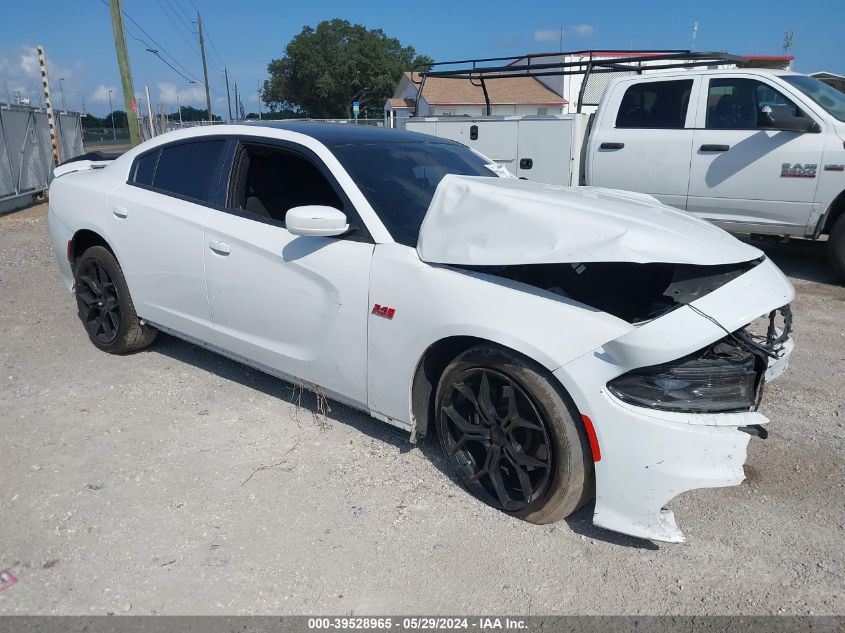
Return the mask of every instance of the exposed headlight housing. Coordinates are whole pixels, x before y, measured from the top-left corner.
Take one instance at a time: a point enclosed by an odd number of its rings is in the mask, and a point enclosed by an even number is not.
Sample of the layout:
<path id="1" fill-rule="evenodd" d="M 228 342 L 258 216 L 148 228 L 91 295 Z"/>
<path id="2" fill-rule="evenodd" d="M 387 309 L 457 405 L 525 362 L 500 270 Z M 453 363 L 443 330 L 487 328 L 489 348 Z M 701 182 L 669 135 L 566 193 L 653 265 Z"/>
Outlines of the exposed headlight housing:
<path id="1" fill-rule="evenodd" d="M 723 339 L 709 347 L 672 362 L 635 369 L 610 381 L 607 386 L 611 393 L 621 400 L 634 405 L 662 410 L 681 412 L 716 412 L 745 411 L 755 408 L 759 402 L 766 363 L 759 355 L 740 346 L 730 339 Z"/>

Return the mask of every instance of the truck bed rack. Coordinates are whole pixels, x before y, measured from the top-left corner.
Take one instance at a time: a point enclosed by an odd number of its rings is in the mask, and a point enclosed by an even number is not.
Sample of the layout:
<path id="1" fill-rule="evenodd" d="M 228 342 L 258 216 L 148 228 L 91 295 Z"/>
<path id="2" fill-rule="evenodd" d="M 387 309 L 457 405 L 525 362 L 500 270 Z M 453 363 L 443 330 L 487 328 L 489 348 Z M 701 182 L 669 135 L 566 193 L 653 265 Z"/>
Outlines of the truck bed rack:
<path id="1" fill-rule="evenodd" d="M 730 63 L 741 65 L 749 60 L 744 57 L 724 52 L 699 52 L 688 50 L 651 50 L 628 53 L 621 51 L 580 50 L 505 57 L 497 57 L 435 62 L 415 69 L 418 80 L 411 76 L 413 82 L 418 85 L 414 114 L 418 117 L 420 100 L 426 79 L 430 77 L 449 79 L 469 79 L 474 86 L 481 87 L 485 98 L 487 115 L 491 114 L 491 104 L 485 81 L 492 78 L 584 75 L 578 97 L 577 112 L 581 112 L 587 87 L 592 76 L 609 73 L 632 73 L 641 74 L 646 71 L 701 67 Z M 572 57 L 579 57 L 577 60 L 565 61 Z M 554 57 L 561 59 L 553 61 L 547 60 Z"/>

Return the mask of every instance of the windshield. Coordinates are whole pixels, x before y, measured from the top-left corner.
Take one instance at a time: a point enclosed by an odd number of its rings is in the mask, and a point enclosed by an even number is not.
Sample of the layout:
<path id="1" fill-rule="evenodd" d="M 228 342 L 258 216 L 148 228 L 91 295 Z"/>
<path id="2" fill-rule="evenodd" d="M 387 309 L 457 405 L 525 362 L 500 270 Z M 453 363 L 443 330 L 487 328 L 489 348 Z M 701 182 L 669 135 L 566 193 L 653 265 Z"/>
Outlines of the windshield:
<path id="1" fill-rule="evenodd" d="M 785 81 L 795 87 L 811 99 L 828 113 L 840 121 L 845 122 L 845 94 L 825 83 L 813 77 L 802 75 L 789 75 L 782 77 Z"/>
<path id="2" fill-rule="evenodd" d="M 438 185 L 445 175 L 495 176 L 482 157 L 464 146 L 448 143 L 407 142 L 395 143 L 333 146 L 332 151 L 355 182 L 395 240 L 408 246 L 415 247 L 422 222 Z"/>

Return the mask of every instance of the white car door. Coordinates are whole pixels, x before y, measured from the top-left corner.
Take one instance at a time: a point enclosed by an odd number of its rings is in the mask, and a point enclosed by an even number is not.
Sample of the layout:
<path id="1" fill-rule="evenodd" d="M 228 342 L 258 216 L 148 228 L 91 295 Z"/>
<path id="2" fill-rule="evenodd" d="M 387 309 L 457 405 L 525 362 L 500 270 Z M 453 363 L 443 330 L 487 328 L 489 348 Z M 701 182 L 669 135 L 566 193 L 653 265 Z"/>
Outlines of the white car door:
<path id="1" fill-rule="evenodd" d="M 698 123 L 693 142 L 688 206 L 687 211 L 730 230 L 804 234 L 814 199 L 827 134 L 773 129 L 765 122 L 765 107 L 789 108 L 794 116 L 813 116 L 802 112 L 792 100 L 765 78 L 727 74 L 710 76 L 701 94 Z"/>
<path id="2" fill-rule="evenodd" d="M 366 366 L 369 272 L 374 247 L 345 194 L 322 163 L 309 151 L 289 143 L 269 145 L 249 141 L 237 145 L 226 209 L 212 210 L 205 222 L 205 277 L 214 325 L 213 344 L 274 371 L 324 387 L 329 393 L 366 405 Z M 344 210 L 353 229 L 349 234 L 336 238 L 295 236 L 286 230 L 283 220 L 288 209 L 309 204 L 326 204 Z"/>
<path id="3" fill-rule="evenodd" d="M 211 315 L 207 299 L 204 275 L 204 221 L 217 194 L 226 140 L 211 138 L 172 143 L 140 155 L 131 168 L 129 182 L 117 188 L 109 195 L 107 225 L 108 238 L 115 252 L 129 286 L 137 313 L 145 319 L 195 338 L 204 339 L 211 334 Z"/>
<path id="4" fill-rule="evenodd" d="M 693 96 L 698 78 L 662 79 L 658 76 L 619 84 L 600 106 L 597 120 L 591 132 L 590 155 L 587 166 L 587 183 L 591 185 L 651 194 L 663 202 L 681 209 L 685 208 L 689 181 L 689 164 L 693 139 L 696 101 Z"/>

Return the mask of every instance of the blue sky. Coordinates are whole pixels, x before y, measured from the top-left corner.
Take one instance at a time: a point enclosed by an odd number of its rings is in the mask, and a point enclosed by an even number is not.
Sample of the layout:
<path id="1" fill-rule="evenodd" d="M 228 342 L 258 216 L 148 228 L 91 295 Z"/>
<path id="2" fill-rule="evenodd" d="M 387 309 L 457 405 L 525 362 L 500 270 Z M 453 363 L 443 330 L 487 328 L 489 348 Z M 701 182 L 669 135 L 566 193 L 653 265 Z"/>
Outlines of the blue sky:
<path id="1" fill-rule="evenodd" d="M 581 2 L 469 2 L 431 3 L 317 0 L 309 2 L 234 0 L 123 0 L 123 8 L 149 35 L 127 20 L 128 29 L 176 58 L 184 70 L 163 54 L 184 75 L 202 78 L 201 62 L 188 23 L 201 10 L 210 58 L 209 78 L 214 113 L 226 113 L 222 65 L 229 67 L 230 82 L 237 80 L 247 111 L 257 110 L 257 89 L 270 60 L 281 55 L 285 44 L 305 25 L 314 25 L 320 20 L 338 17 L 382 30 L 438 60 L 558 50 L 560 26 L 564 28 L 564 49 L 689 48 L 693 22 L 698 21 L 697 50 L 724 50 L 740 54 L 781 54 L 784 32 L 794 30 L 795 69 L 804 72 L 823 70 L 845 74 L 842 26 L 845 21 L 845 0 L 822 0 L 801 4 L 793 0 L 684 2 L 679 0 Z M 88 110 L 100 116 L 108 112 L 108 89 L 117 108 L 123 107 L 108 10 L 104 0 L 46 1 L 39 10 L 23 9 L 12 18 L 7 7 L 0 25 L 0 90 L 17 91 L 39 103 L 39 80 L 34 45 L 45 45 L 55 102 L 60 104 L 59 83 L 61 77 L 68 109 L 80 109 L 83 97 Z M 130 36 L 128 40 L 136 92 L 149 85 L 153 103 L 163 103 L 167 111 L 175 111 L 177 94 L 183 105 L 205 106 L 203 92 L 146 50 L 146 46 Z"/>

